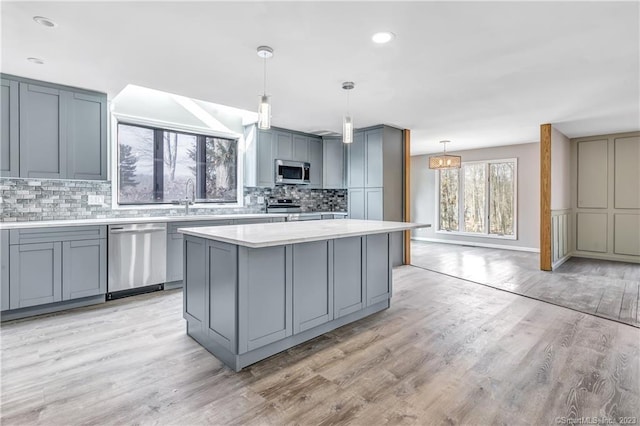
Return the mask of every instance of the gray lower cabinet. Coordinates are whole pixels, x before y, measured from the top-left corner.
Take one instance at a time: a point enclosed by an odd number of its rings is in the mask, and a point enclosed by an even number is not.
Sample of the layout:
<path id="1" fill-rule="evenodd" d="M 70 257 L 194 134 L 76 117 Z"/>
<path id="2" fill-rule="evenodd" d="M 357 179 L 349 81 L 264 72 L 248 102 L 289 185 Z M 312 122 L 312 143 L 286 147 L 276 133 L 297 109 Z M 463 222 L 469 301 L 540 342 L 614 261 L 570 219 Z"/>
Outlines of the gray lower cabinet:
<path id="1" fill-rule="evenodd" d="M 363 263 L 363 238 L 359 237 L 353 237 L 334 240 L 333 259 L 334 305 L 334 313 L 335 319 L 363 309 L 366 305 L 365 288 L 365 283 L 363 279 L 365 272 L 362 267 Z"/>
<path id="2" fill-rule="evenodd" d="M 68 300 L 103 294 L 107 293 L 107 239 L 95 239 L 93 240 L 68 241 L 62 242 L 63 275 L 62 284 L 62 300 Z"/>
<path id="3" fill-rule="evenodd" d="M 383 192 L 383 188 L 353 188 L 349 190 L 348 206 L 349 218 L 353 219 L 372 220 L 383 220 L 384 215 Z"/>
<path id="4" fill-rule="evenodd" d="M 62 246 L 60 242 L 45 243 L 14 245 L 10 247 L 10 309 L 16 309 L 62 301 Z"/>
<path id="5" fill-rule="evenodd" d="M 0 230 L 0 306 L 2 311 L 8 310 L 10 307 L 9 284 L 9 230 Z"/>
<path id="6" fill-rule="evenodd" d="M 19 86 L 17 81 L 1 79 L 1 96 L 0 113 L 1 117 L 0 130 L 0 176 L 5 177 L 15 177 L 19 176 L 19 109 L 18 105 L 19 93 Z"/>
<path id="7" fill-rule="evenodd" d="M 107 266 L 107 255 L 106 226 L 85 226 L 58 228 L 14 230 L 9 231 L 8 287 L 9 295 L 9 304 L 8 309 L 12 310 L 106 294 Z M 3 264 L 7 261 L 3 256 Z"/>
<path id="8" fill-rule="evenodd" d="M 391 264 L 391 259 L 389 255 L 389 234 L 375 234 L 365 236 L 366 276 L 366 293 L 367 307 L 391 298 L 391 286 L 392 282 L 391 275 L 392 271 Z"/>
<path id="9" fill-rule="evenodd" d="M 333 312 L 334 307 L 333 262 L 333 242 L 325 241 L 298 244 L 292 245 L 293 267 L 293 332 L 298 333 L 330 321 L 334 319 Z"/>
<path id="10" fill-rule="evenodd" d="M 238 247 L 238 316 L 239 320 L 238 341 L 238 349 L 240 354 L 253 350 L 292 335 L 292 275 L 290 270 L 292 253 L 291 246 L 277 246 L 258 249 L 251 249 L 244 247 Z"/>

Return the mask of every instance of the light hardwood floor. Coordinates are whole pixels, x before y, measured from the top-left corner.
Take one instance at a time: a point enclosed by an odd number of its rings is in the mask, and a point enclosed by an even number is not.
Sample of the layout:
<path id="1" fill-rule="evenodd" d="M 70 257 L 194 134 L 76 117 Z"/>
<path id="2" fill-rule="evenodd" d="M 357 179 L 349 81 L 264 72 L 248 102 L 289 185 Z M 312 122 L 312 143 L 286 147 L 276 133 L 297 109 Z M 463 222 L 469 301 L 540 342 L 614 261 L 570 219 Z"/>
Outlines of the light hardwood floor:
<path id="1" fill-rule="evenodd" d="M 613 420 L 640 417 L 640 330 L 633 327 L 406 265 L 395 270 L 392 308 L 344 327 L 234 373 L 187 336 L 181 315 L 182 295 L 180 290 L 139 296 L 57 314 L 2 324 L 1 419 L 2 425 L 151 424 L 175 425 L 218 424 L 354 424 L 361 425 L 402 424 L 524 424 L 541 425 L 596 416 Z"/>
<path id="2" fill-rule="evenodd" d="M 640 264 L 580 258 L 571 258 L 555 271 L 547 272 L 539 270 L 538 253 L 416 241 L 412 241 L 412 265 L 470 280 L 591 314 L 620 321 L 640 328 Z"/>

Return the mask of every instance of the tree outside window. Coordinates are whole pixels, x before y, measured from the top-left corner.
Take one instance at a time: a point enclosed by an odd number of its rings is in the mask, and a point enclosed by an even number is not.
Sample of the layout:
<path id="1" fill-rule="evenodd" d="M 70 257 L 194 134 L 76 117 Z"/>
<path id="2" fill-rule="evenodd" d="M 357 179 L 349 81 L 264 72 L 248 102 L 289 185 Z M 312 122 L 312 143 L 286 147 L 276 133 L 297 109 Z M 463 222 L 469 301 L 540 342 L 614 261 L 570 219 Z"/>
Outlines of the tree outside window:
<path id="1" fill-rule="evenodd" d="M 439 230 L 473 234 L 514 237 L 516 230 L 516 159 L 464 163 L 460 169 L 439 170 Z"/>

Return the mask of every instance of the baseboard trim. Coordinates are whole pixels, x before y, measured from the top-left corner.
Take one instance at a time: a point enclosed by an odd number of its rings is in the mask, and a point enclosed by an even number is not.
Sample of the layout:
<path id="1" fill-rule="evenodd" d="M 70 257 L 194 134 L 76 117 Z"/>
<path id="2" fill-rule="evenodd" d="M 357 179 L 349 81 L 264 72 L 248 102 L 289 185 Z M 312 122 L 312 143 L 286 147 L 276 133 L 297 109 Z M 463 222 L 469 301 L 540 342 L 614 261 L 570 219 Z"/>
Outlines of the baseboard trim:
<path id="1" fill-rule="evenodd" d="M 602 254 L 575 251 L 570 254 L 570 256 L 577 257 L 593 259 L 606 260 L 623 262 L 634 263 L 640 263 L 640 258 L 631 256 L 621 255 Z"/>
<path id="2" fill-rule="evenodd" d="M 463 241 L 457 240 L 444 240 L 431 238 L 419 237 L 412 237 L 412 240 L 428 242 L 443 243 L 447 244 L 462 245 L 480 247 L 512 250 L 539 253 L 540 249 L 527 247 L 496 244 L 476 242 Z"/>
<path id="3" fill-rule="evenodd" d="M 571 253 L 569 253 L 562 258 L 558 260 L 554 263 L 552 265 L 552 270 L 555 270 L 572 257 Z"/>

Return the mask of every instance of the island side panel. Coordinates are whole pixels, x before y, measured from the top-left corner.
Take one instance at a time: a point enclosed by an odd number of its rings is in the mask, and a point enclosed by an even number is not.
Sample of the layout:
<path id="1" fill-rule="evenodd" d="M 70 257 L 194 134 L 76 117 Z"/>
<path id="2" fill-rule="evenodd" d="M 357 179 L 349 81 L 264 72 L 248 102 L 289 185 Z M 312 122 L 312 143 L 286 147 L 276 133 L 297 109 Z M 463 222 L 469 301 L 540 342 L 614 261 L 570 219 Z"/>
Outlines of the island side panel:
<path id="1" fill-rule="evenodd" d="M 375 234 L 365 236 L 366 256 L 366 290 L 367 306 L 370 306 L 390 298 L 391 296 L 391 266 L 390 243 L 390 238 L 389 234 Z"/>
<path id="2" fill-rule="evenodd" d="M 292 335 L 293 331 L 292 322 L 292 245 L 285 245 L 253 249 L 245 247 L 238 247 L 238 308 L 239 333 L 238 342 L 238 352 L 241 354 Z"/>
<path id="3" fill-rule="evenodd" d="M 199 326 L 202 333 L 202 325 L 205 321 L 206 316 L 207 288 L 209 272 L 206 257 L 206 252 L 207 240 L 195 237 L 186 236 L 183 243 L 184 247 L 183 253 L 184 275 L 183 316 L 193 326 Z"/>
<path id="4" fill-rule="evenodd" d="M 211 240 L 208 244 L 208 259 L 209 267 L 208 282 L 209 294 L 208 329 L 209 337 L 231 352 L 236 352 L 236 334 L 237 280 L 237 258 L 238 246 Z"/>
<path id="5" fill-rule="evenodd" d="M 333 319 L 333 240 L 294 244 L 292 257 L 293 273 L 293 332 L 297 333 L 317 326 Z"/>
<path id="6" fill-rule="evenodd" d="M 366 303 L 363 269 L 363 237 L 350 237 L 334 240 L 333 259 L 334 306 L 334 317 L 338 318 L 360 310 L 364 308 Z"/>

